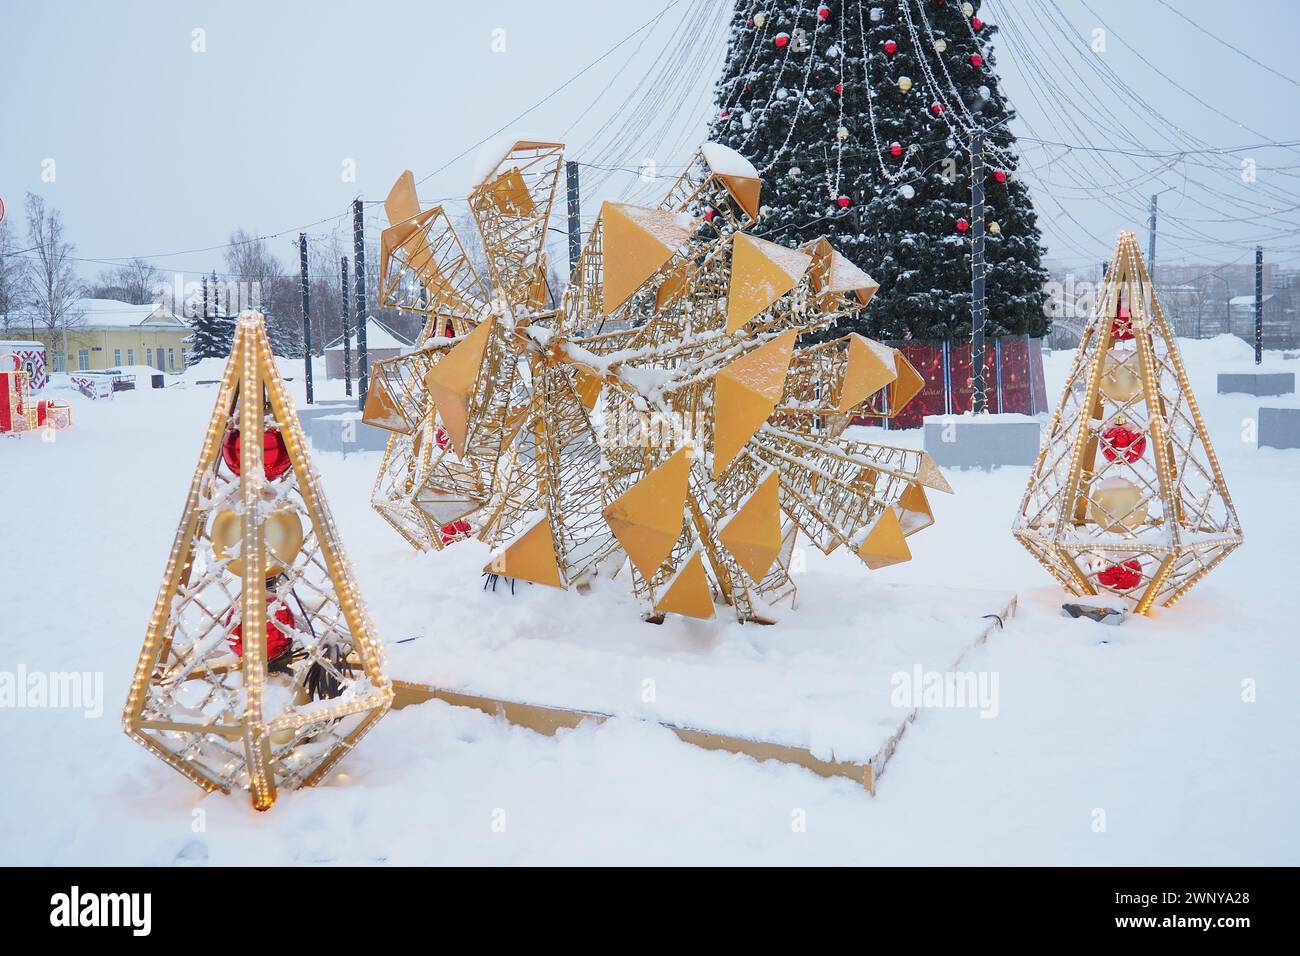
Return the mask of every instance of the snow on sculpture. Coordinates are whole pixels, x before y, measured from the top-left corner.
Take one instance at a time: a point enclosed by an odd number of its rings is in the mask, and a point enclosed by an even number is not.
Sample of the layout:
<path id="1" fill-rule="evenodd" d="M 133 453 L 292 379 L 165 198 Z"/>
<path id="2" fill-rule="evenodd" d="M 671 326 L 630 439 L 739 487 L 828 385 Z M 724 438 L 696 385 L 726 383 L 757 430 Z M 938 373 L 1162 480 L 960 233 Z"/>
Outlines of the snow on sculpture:
<path id="1" fill-rule="evenodd" d="M 420 345 L 413 353 L 376 363 L 365 419 L 394 431 L 374 490 L 373 505 L 414 547 L 438 549 L 470 533 L 496 548 L 486 571 L 562 588 L 582 587 L 598 574 L 614 574 L 626 564 L 649 621 L 670 613 L 710 619 L 719 599 L 742 621 L 772 622 L 772 604 L 794 596 L 791 562 L 798 533 L 826 553 L 845 546 L 874 569 L 910 559 L 906 537 L 934 523 L 925 490 L 952 491 L 926 453 L 843 438 L 855 416 L 892 417 L 919 391 L 923 380 L 898 351 L 854 334 L 807 346 L 799 341 L 868 306 L 877 284 L 820 238 L 795 250 L 748 234 L 759 213 L 760 182 L 751 165 L 728 148 L 706 143 L 656 208 L 605 201 L 558 308 L 548 308 L 544 240 L 563 164 L 562 144 L 520 140 L 470 193 L 469 205 L 483 239 L 491 293 L 475 277 L 441 207 L 420 211 L 409 172 L 400 177 L 386 205 L 391 225 L 383 233 L 384 302 L 427 314 Z"/>

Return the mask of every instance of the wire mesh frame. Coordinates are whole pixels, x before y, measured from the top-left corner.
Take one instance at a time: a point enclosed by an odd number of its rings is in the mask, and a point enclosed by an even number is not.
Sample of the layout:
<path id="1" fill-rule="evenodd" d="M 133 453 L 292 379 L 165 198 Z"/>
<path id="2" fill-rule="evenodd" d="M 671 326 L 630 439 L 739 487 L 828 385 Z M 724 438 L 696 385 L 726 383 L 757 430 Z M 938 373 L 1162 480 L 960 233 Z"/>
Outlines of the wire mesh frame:
<path id="1" fill-rule="evenodd" d="M 260 314 L 241 315 L 236 336 L 137 664 L 123 714 L 125 733 L 207 791 L 248 787 L 254 807 L 265 811 L 275 802 L 277 790 L 318 782 L 388 709 L 392 695 L 377 641 L 338 540 L 290 400 L 275 370 Z M 256 440 L 240 441 L 239 478 L 231 480 L 219 473 L 221 446 L 229 427 L 237 423 L 242 436 L 261 436 L 269 418 L 282 435 L 292 468 L 275 496 L 279 503 L 309 517 L 310 528 L 292 562 L 277 571 L 273 604 L 291 596 L 303 618 L 288 627 L 274 614 L 270 626 L 284 636 L 292 629 L 291 685 L 298 689 L 312 668 L 338 686 L 330 698 L 299 704 L 295 699 L 271 714 L 267 707 L 267 584 L 275 559 L 265 538 L 268 482 L 263 481 L 263 443 Z M 240 575 L 231 574 L 232 553 L 218 554 L 206 529 L 208 515 L 225 503 L 238 516 Z M 241 629 L 241 654 L 224 652 L 235 625 Z"/>
<path id="2" fill-rule="evenodd" d="M 572 586 L 624 553 L 604 518 L 604 507 L 688 442 L 694 444 L 682 528 L 664 563 L 644 580 L 633 566 L 633 588 L 651 607 L 681 561 L 698 552 L 712 572 L 712 585 L 741 620 L 767 620 L 763 607 L 796 594 L 789 570 L 801 521 L 790 516 L 780 524 L 774 562 L 755 581 L 723 544 L 716 529 L 776 469 L 779 490 L 792 483 L 788 513 L 796 497 L 814 498 L 818 479 L 799 458 L 807 449 L 783 456 L 779 437 L 760 428 L 720 478 L 710 473 L 716 374 L 791 332 L 821 331 L 865 304 L 854 296 L 814 291 L 814 269 L 805 270 L 792 289 L 747 321 L 740 335 L 731 335 L 727 310 L 734 234 L 750 222 L 722 179 L 699 163 L 670 190 L 660 208 L 697 214 L 709 207 L 714 215 L 697 219 L 695 231 L 615 310 L 607 311 L 603 303 L 604 245 L 603 216 L 588 236 L 559 312 L 537 314 L 529 274 L 541 245 L 529 246 L 538 214 L 553 198 L 561 162 L 548 157 L 539 170 L 532 143 L 517 144 L 471 196 L 494 284 L 490 334 L 465 399 L 468 424 L 464 465 L 498 483 L 503 473 L 518 476 L 510 508 L 498 505 L 491 526 L 496 537 L 507 541 L 537 524 L 528 514 L 540 509 L 546 519 L 559 584 Z M 907 534 L 932 522 L 921 486 L 935 468 L 921 452 L 863 451 L 860 443 L 839 443 L 823 460 L 844 473 L 828 508 L 801 513 L 802 522 L 827 549 L 846 543 L 859 548 L 862 528 L 847 525 L 879 517 L 891 508 L 907 519 Z M 609 445 L 609 411 L 630 408 L 641 423 L 693 421 L 690 434 L 633 454 Z M 819 451 L 830 432 L 807 428 L 807 415 L 783 424 Z M 596 421 L 589 415 L 585 389 L 593 381 L 599 391 Z M 445 488 L 446 475 L 429 475 L 428 489 Z M 842 382 L 809 385 L 831 396 Z M 909 493 L 922 502 L 905 509 L 900 500 Z M 950 492 L 941 478 L 930 485 Z"/>
<path id="3" fill-rule="evenodd" d="M 1241 527 L 1171 333 L 1132 232 L 1121 232 L 1096 312 L 1084 331 L 1061 398 L 1053 414 L 1012 530 L 1015 536 L 1068 592 L 1078 595 L 1114 594 L 1133 602 L 1135 613 L 1146 614 L 1154 606 L 1170 607 L 1242 542 Z M 1108 474 L 1125 493 L 1119 496 L 1106 495 Z M 1123 429 L 1123 442 L 1115 443 L 1116 428 Z"/>

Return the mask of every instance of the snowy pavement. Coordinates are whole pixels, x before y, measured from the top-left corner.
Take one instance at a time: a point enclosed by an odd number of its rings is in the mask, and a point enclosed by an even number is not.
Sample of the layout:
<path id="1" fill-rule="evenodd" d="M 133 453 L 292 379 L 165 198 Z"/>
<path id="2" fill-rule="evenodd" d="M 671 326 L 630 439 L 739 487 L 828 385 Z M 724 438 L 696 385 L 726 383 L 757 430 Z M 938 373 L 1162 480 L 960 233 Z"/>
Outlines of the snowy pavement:
<path id="1" fill-rule="evenodd" d="M 0 708 L 0 864 L 399 863 L 1298 864 L 1300 844 L 1293 794 L 1300 777 L 1300 671 L 1294 570 L 1300 531 L 1300 451 L 1256 450 L 1249 425 L 1261 405 L 1297 405 L 1296 400 L 1214 395 L 1216 370 L 1247 364 L 1249 348 L 1227 338 L 1180 344 L 1245 532 L 1246 543 L 1173 609 L 1114 628 L 1059 616 L 1060 591 L 1009 534 L 1029 469 L 946 473 L 957 494 L 931 496 L 938 524 L 912 539 L 913 562 L 876 572 L 809 562 L 806 610 L 833 627 L 840 601 L 860 625 L 880 584 L 944 585 L 1018 593 L 1019 613 L 961 666 L 998 676 L 998 710 L 991 720 L 974 709 L 925 709 L 908 732 L 872 798 L 848 780 L 825 780 L 795 767 L 693 748 L 653 725 L 624 719 L 543 737 L 437 701 L 388 715 L 322 787 L 282 795 L 270 813 L 257 814 L 244 796 L 206 795 L 122 735 L 118 718 L 216 390 L 196 384 L 122 394 L 98 404 L 68 392 L 78 424 L 54 441 L 0 439 L 0 671 L 102 673 L 102 714 L 39 708 Z M 378 453 L 314 459 L 396 677 L 407 647 L 394 642 L 441 627 L 480 628 L 486 645 L 503 621 L 517 620 L 534 595 L 482 594 L 476 543 L 428 556 L 413 553 L 368 506 Z M 543 600 L 546 627 L 584 628 L 583 596 Z M 745 654 L 773 653 L 782 624 L 750 639 L 719 617 L 723 641 L 753 640 Z M 1055 403 L 1071 356 L 1056 352 L 1048 358 L 1049 398 Z M 872 438 L 908 444 L 921 441 L 915 431 Z M 1292 370 L 1300 363 L 1271 355 L 1265 367 Z M 341 384 L 318 382 L 318 396 L 334 397 Z M 647 628 L 629 615 L 622 627 Z M 833 572 L 844 588 L 825 587 Z"/>

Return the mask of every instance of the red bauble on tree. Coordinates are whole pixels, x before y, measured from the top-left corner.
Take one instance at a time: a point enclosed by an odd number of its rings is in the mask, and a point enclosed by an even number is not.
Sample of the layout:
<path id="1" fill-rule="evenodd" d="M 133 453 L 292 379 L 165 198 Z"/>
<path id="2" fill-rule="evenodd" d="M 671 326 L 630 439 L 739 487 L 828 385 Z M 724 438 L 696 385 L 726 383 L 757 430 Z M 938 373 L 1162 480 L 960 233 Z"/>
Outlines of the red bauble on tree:
<path id="1" fill-rule="evenodd" d="M 724 110 L 719 114 L 721 119 L 725 119 L 729 118 L 730 113 L 726 110 Z"/>
<path id="2" fill-rule="evenodd" d="M 891 39 L 883 42 L 883 49 L 886 54 L 891 55 L 896 54 L 898 47 L 897 42 Z"/>
<path id="3" fill-rule="evenodd" d="M 940 116 L 944 111 L 944 107 L 942 103 L 934 102 L 931 107 L 930 110 L 935 117 Z"/>
<path id="4" fill-rule="evenodd" d="M 981 19 L 977 17 L 973 17 L 970 22 L 970 24 L 973 30 L 978 31 L 982 29 L 983 23 Z"/>
<path id="5" fill-rule="evenodd" d="M 842 82 L 836 84 L 835 89 L 836 95 L 843 96 L 844 86 Z"/>
<path id="6" fill-rule="evenodd" d="M 705 212 L 703 216 L 704 220 L 708 222 L 712 222 L 716 215 L 716 210 L 711 208 Z"/>
<path id="7" fill-rule="evenodd" d="M 817 17 L 822 21 L 828 21 L 830 17 L 831 13 L 829 6 L 822 4 L 817 7 Z"/>
<path id="8" fill-rule="evenodd" d="M 289 652 L 292 646 L 292 640 L 289 634 L 294 628 L 295 619 L 288 607 L 280 602 L 271 615 L 269 614 L 266 623 L 266 661 L 273 661 Z M 230 633 L 229 644 L 234 653 L 242 657 L 242 624 L 236 624 Z M 228 626 L 236 613 L 233 607 L 225 618 Z M 275 595 L 268 595 L 266 599 L 269 608 L 276 603 Z"/>
<path id="9" fill-rule="evenodd" d="M 1142 433 L 1117 424 L 1104 431 L 1102 435 L 1102 453 L 1108 461 L 1116 461 L 1122 456 L 1125 461 L 1130 464 L 1134 463 L 1142 457 L 1146 446 L 1146 436 Z"/>
<path id="10" fill-rule="evenodd" d="M 837 199 L 837 205 L 841 208 L 846 208 L 850 206 L 851 200 L 846 196 L 842 196 Z"/>
<path id="11" fill-rule="evenodd" d="M 902 157 L 904 150 L 901 144 L 897 142 L 892 142 L 889 147 L 890 156 L 897 158 Z"/>
<path id="12" fill-rule="evenodd" d="M 1007 178 L 1007 173 L 1003 170 L 999 169 L 994 171 L 993 175 L 996 182 L 1000 184 L 1006 182 Z"/>
<path id="13" fill-rule="evenodd" d="M 964 218 L 959 218 L 955 224 L 956 231 L 964 234 L 969 230 L 970 226 L 969 221 Z"/>
<path id="14" fill-rule="evenodd" d="M 434 440 L 439 449 L 445 449 L 449 446 L 450 442 L 448 434 L 442 426 L 438 426 L 435 432 Z"/>
<path id="15" fill-rule="evenodd" d="M 282 434 L 278 429 L 266 429 L 263 438 L 263 463 L 265 476 L 269 480 L 277 480 L 290 470 L 292 466 Z M 240 475 L 240 432 L 236 429 L 230 429 L 223 440 L 222 451 L 223 460 L 236 477 Z"/>
<path id="16" fill-rule="evenodd" d="M 977 53 L 971 55 L 969 59 L 972 66 L 977 68 L 983 65 L 983 56 Z"/>
<path id="17" fill-rule="evenodd" d="M 783 48 L 788 45 L 790 38 L 788 33 L 782 32 L 776 35 L 773 42 L 777 48 Z"/>
<path id="18" fill-rule="evenodd" d="M 1140 560 L 1132 559 L 1119 564 L 1110 566 L 1098 573 L 1098 582 L 1104 586 L 1121 591 L 1131 590 L 1141 583 L 1142 577 Z"/>

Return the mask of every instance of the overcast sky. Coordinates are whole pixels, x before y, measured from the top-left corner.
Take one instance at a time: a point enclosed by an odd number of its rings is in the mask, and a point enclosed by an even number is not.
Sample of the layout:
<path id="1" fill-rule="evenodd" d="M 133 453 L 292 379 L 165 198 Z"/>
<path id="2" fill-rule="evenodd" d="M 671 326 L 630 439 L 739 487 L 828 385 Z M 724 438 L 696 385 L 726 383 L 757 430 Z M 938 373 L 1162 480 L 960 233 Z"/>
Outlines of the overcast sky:
<path id="1" fill-rule="evenodd" d="M 141 256 L 192 275 L 221 265 L 221 246 L 236 226 L 263 234 L 285 233 L 270 243 L 282 262 L 293 263 L 296 230 L 351 235 L 346 210 L 353 196 L 380 200 L 403 168 L 415 171 L 425 203 L 467 193 L 476 152 L 471 148 L 614 47 L 613 51 L 511 128 L 567 140 L 576 159 L 632 168 L 648 157 L 667 170 L 683 161 L 702 134 L 722 56 L 731 0 L 412 2 L 105 2 L 42 0 L 0 10 L 0 123 L 0 189 L 12 226 L 21 226 L 23 193 L 37 191 L 62 211 L 79 256 L 94 260 Z M 1146 195 L 1163 188 L 1160 256 L 1167 261 L 1245 261 L 1259 239 L 1273 260 L 1300 261 L 1300 233 L 1286 223 L 1300 216 L 1300 149 L 1259 150 L 1184 161 L 1065 149 L 1028 142 L 1027 137 L 1109 149 L 1102 127 L 1125 130 L 1109 139 L 1168 149 L 1171 135 L 1115 88 L 1079 56 L 1096 56 L 1164 118 L 1217 148 L 1300 139 L 1300 88 L 1223 47 L 1153 0 L 988 0 L 985 18 L 1005 26 L 995 49 L 1004 90 L 1022 115 L 1015 128 L 1052 259 L 1089 264 L 1107 256 L 1117 228 L 1146 229 Z M 1174 0 L 1174 6 L 1214 34 L 1281 72 L 1299 78 L 1300 10 L 1289 0 Z M 639 186 L 634 172 L 585 170 L 596 198 Z M 1056 28 L 1058 7 L 1089 43 L 1105 28 L 1105 50 L 1073 52 Z M 655 71 L 663 71 L 654 113 L 632 113 Z M 1241 159 L 1256 159 L 1258 183 L 1240 182 Z M 88 279 L 104 266 L 89 261 L 81 269 Z M 652 27 L 616 44 L 662 12 Z"/>

